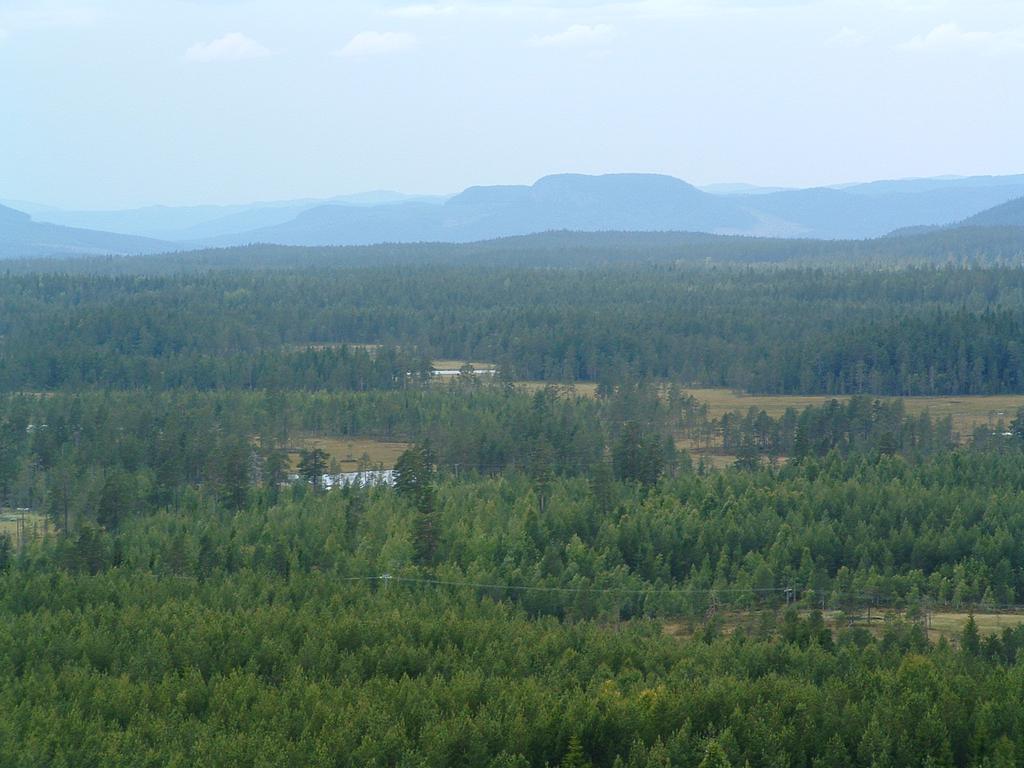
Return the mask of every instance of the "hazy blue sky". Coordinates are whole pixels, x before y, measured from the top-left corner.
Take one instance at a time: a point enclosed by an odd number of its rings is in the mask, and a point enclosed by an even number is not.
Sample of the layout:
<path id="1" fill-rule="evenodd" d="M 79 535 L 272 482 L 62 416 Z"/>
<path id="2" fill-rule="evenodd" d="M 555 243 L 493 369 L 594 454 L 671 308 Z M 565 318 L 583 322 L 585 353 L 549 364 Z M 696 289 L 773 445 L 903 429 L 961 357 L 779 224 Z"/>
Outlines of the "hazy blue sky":
<path id="1" fill-rule="evenodd" d="M 904 176 L 1024 172 L 1024 1 L 877 0 L 663 0 L 491 2 L 459 0 L 420 4 L 310 0 L 0 0 L 0 197 L 93 208 L 162 203 L 237 202 L 387 189 L 448 193 L 472 184 L 526 183 L 551 172 L 658 171 L 698 183 L 742 181 L 775 185 L 807 185 Z"/>

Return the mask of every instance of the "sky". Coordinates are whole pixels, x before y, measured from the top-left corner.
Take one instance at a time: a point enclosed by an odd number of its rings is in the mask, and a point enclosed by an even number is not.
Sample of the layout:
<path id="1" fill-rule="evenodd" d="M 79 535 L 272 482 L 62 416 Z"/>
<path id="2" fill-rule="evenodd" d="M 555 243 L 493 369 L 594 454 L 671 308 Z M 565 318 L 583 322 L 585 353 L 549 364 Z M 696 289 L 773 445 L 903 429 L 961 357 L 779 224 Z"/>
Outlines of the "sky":
<path id="1" fill-rule="evenodd" d="M 697 184 L 736 182 L 783 186 L 812 186 L 883 178 L 1024 173 L 1024 3 L 1020 0 L 616 0 L 381 2 L 306 0 L 0 0 L 0 197 L 76 209 L 242 202 L 339 195 L 384 188 L 412 193 L 452 193 L 474 184 L 525 184 L 551 173 L 659 172 Z"/>

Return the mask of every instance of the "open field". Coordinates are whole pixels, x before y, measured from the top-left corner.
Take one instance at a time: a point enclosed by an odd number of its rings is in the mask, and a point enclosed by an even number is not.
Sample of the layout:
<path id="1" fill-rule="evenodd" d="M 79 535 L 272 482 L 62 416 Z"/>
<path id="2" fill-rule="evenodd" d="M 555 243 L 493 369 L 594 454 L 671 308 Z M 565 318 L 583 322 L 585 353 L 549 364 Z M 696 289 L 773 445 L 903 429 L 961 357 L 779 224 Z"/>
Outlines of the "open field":
<path id="1" fill-rule="evenodd" d="M 995 395 L 989 396 L 908 397 L 902 398 L 908 413 L 916 414 L 928 410 L 934 419 L 952 415 L 954 430 L 960 433 L 961 440 L 967 440 L 976 426 L 990 423 L 994 426 L 1001 418 L 1007 425 L 1014 417 L 1018 408 L 1024 407 L 1024 395 Z M 753 406 L 766 411 L 770 416 L 779 417 L 789 406 L 798 410 L 813 405 L 821 405 L 833 399 L 844 401 L 846 397 L 816 396 L 750 395 L 723 388 L 692 388 L 684 391 L 700 401 L 708 404 L 711 416 L 716 417 L 730 411 L 744 412 Z"/>
<path id="2" fill-rule="evenodd" d="M 473 361 L 454 359 L 441 359 L 432 361 L 433 368 L 437 370 L 458 370 L 468 362 L 477 370 L 495 369 L 497 367 L 495 363 L 491 362 Z"/>
<path id="3" fill-rule="evenodd" d="M 554 384 L 562 391 L 579 396 L 591 398 L 596 397 L 597 385 L 595 382 L 577 382 L 573 384 L 557 384 L 553 382 L 537 381 L 517 381 L 516 386 L 523 389 L 528 392 L 532 393 L 545 388 L 550 385 Z"/>
<path id="4" fill-rule="evenodd" d="M 931 613 L 928 620 L 929 639 L 935 640 L 944 635 L 948 638 L 959 636 L 967 621 L 969 614 L 961 612 L 953 613 Z M 983 637 L 1001 632 L 1005 628 L 1010 628 L 1018 626 L 1024 623 L 1024 614 L 1016 613 L 975 613 L 974 617 L 980 634 Z"/>
<path id="5" fill-rule="evenodd" d="M 869 615 L 867 609 L 847 612 L 825 611 L 822 618 L 834 633 L 851 626 L 864 627 L 877 636 L 882 636 L 887 623 L 903 616 L 902 612 L 889 610 L 873 610 Z M 721 633 L 728 635 L 742 628 L 746 633 L 756 633 L 766 619 L 771 619 L 770 626 L 777 626 L 777 612 L 771 609 L 746 611 L 720 611 L 716 617 Z M 926 621 L 929 640 L 935 642 L 943 637 L 952 642 L 958 641 L 969 616 L 968 612 L 936 612 L 928 615 Z M 982 637 L 999 633 L 1005 628 L 1011 628 L 1024 624 L 1024 613 L 974 613 L 975 621 Z M 698 618 L 684 620 L 668 621 L 663 626 L 664 633 L 675 637 L 688 638 L 701 631 L 704 622 Z M 809 615 L 809 611 L 801 609 L 800 614 L 804 619 Z"/>
<path id="6" fill-rule="evenodd" d="M 952 417 L 954 432 L 958 433 L 961 442 L 968 443 L 976 426 L 988 424 L 994 428 L 1001 420 L 1006 426 L 1015 416 L 1018 408 L 1024 407 L 1024 395 L 996 395 L 992 396 L 908 397 L 902 398 L 908 413 L 918 414 L 927 410 L 933 418 Z M 771 416 L 777 418 L 788 408 L 800 410 L 810 406 L 820 406 L 833 399 L 844 401 L 848 398 L 822 395 L 752 395 L 724 388 L 683 388 L 685 393 L 708 405 L 710 417 L 716 418 L 728 412 L 744 413 L 751 407 L 762 409 Z M 735 456 L 723 454 L 697 447 L 692 440 L 680 439 L 676 443 L 678 449 L 690 451 L 696 463 L 702 456 L 707 464 L 716 468 L 728 468 L 735 460 Z M 560 384 L 556 386 L 580 396 L 595 397 L 597 386 L 595 382 L 578 382 L 571 386 Z M 529 392 L 533 392 L 552 384 L 544 381 L 519 381 L 515 385 Z"/>
<path id="7" fill-rule="evenodd" d="M 1024 395 L 902 397 L 908 413 L 918 414 L 926 410 L 935 418 L 952 417 L 954 430 L 960 434 L 961 440 L 967 441 L 977 425 L 991 424 L 994 428 L 1001 419 L 1007 425 L 1015 416 L 1018 408 L 1024 407 Z M 724 388 L 684 388 L 685 393 L 708 405 L 710 417 L 719 417 L 724 413 L 737 411 L 744 413 L 751 407 L 762 409 L 772 417 L 779 417 L 790 407 L 800 410 L 809 406 L 820 406 L 834 399 L 845 402 L 846 396 L 808 395 L 771 395 L 749 394 Z M 597 385 L 593 382 L 577 382 L 572 386 L 577 394 L 590 397 L 595 396 Z M 536 381 L 519 381 L 516 385 L 531 391 L 545 387 L 550 382 Z M 880 399 L 898 399 L 891 396 L 880 396 Z"/>
<path id="8" fill-rule="evenodd" d="M 6 509 L 0 511 L 0 535 L 7 534 L 16 547 L 19 543 L 19 531 L 28 539 L 43 536 L 49 530 L 48 522 L 44 516 L 36 513 L 21 513 L 14 510 Z"/>
<path id="9" fill-rule="evenodd" d="M 310 450 L 317 447 L 329 455 L 328 463 L 335 460 L 343 471 L 356 471 L 365 454 L 367 465 L 371 468 L 382 467 L 386 469 L 393 468 L 400 454 L 409 447 L 409 443 L 385 441 L 362 437 L 340 438 L 312 436 L 306 436 L 293 439 L 289 447 L 289 462 L 292 470 L 297 469 L 300 449 Z"/>
<path id="10" fill-rule="evenodd" d="M 727 454 L 706 450 L 702 447 L 698 448 L 694 440 L 687 438 L 679 438 L 675 440 L 676 449 L 680 451 L 686 451 L 690 454 L 695 467 L 703 457 L 705 465 L 718 469 L 723 469 L 732 465 L 736 459 L 735 455 Z"/>
<path id="11" fill-rule="evenodd" d="M 374 354 L 383 345 L 372 343 L 327 342 L 306 342 L 304 343 L 292 343 L 284 345 L 286 350 L 291 351 L 299 351 L 312 350 L 319 351 L 347 347 L 351 350 L 363 350 Z"/>

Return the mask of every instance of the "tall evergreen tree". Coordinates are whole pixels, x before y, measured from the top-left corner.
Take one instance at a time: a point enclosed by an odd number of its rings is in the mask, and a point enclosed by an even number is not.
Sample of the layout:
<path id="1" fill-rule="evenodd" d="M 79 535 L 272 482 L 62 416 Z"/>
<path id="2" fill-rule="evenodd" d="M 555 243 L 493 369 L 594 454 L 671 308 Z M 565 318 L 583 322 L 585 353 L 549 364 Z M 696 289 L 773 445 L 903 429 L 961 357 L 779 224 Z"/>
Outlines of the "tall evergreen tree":
<path id="1" fill-rule="evenodd" d="M 315 448 L 308 450 L 301 450 L 298 468 L 298 474 L 313 486 L 314 490 L 318 491 L 322 489 L 323 483 L 323 476 L 327 470 L 328 453 L 319 448 Z"/>

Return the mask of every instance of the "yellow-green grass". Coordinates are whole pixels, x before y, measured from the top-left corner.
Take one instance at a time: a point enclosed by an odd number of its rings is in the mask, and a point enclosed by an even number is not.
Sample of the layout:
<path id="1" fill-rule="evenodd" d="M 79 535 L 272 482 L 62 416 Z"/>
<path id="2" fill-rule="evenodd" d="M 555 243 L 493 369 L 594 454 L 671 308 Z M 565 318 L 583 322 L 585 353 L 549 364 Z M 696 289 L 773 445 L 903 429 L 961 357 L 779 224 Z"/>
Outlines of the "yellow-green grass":
<path id="1" fill-rule="evenodd" d="M 969 613 L 959 612 L 941 612 L 930 614 L 928 618 L 929 636 L 936 640 L 938 636 L 945 636 L 949 638 L 960 636 L 969 617 Z M 999 633 L 1005 628 L 1012 628 L 1024 623 L 1024 614 L 1016 613 L 975 613 L 974 617 L 980 636 L 986 636 Z"/>
<path id="2" fill-rule="evenodd" d="M 895 619 L 906 619 L 905 615 L 898 611 L 871 611 L 869 623 L 867 609 L 863 608 L 857 611 L 844 612 L 828 611 L 824 614 L 825 622 L 836 631 L 847 626 L 863 626 L 877 636 L 881 636 L 885 630 L 886 624 Z M 914 620 L 924 623 L 930 640 L 934 642 L 943 637 L 952 641 L 958 640 L 961 636 L 970 614 L 966 612 L 943 611 L 930 613 Z M 1011 613 L 982 612 L 973 614 L 979 633 L 982 637 L 1000 633 L 1004 628 L 1011 628 L 1024 624 L 1024 613 Z M 801 611 L 802 615 L 806 616 L 807 612 Z"/>
<path id="3" fill-rule="evenodd" d="M 732 466 L 735 462 L 737 457 L 735 455 L 695 448 L 692 441 L 685 439 L 677 439 L 676 444 L 677 450 L 684 450 L 688 452 L 695 467 L 703 460 L 706 467 L 710 467 L 716 469 L 724 469 Z"/>
<path id="4" fill-rule="evenodd" d="M 887 623 L 895 619 L 905 618 L 901 612 L 876 610 L 871 613 L 869 620 L 867 608 L 854 611 L 824 611 L 823 616 L 825 624 L 835 632 L 853 626 L 867 629 L 876 636 L 884 634 Z M 943 637 L 951 641 L 959 640 L 969 616 L 967 612 L 937 612 L 917 621 L 926 621 L 928 637 L 933 643 Z M 757 631 L 761 623 L 763 614 L 776 617 L 768 623 L 773 625 L 779 617 L 773 609 L 744 611 L 730 610 L 717 611 L 716 620 L 723 634 L 731 634 L 741 627 L 749 633 Z M 974 613 L 975 622 L 982 637 L 1000 633 L 1005 628 L 1012 628 L 1024 624 L 1024 613 Z M 689 637 L 702 630 L 705 622 L 699 616 L 691 619 L 671 620 L 663 623 L 663 633 L 682 638 Z M 800 610 L 801 617 L 807 618 L 809 611 Z"/>
<path id="5" fill-rule="evenodd" d="M 364 437 L 333 437 L 305 436 L 291 440 L 290 447 L 295 450 L 289 452 L 289 459 L 292 469 L 296 469 L 300 458 L 299 449 L 310 450 L 318 447 L 329 455 L 328 462 L 336 462 L 342 471 L 356 471 L 366 455 L 369 468 L 393 468 L 398 457 L 409 447 L 409 443 L 378 440 Z"/>
<path id="6" fill-rule="evenodd" d="M 720 632 L 725 635 L 730 635 L 739 629 L 743 629 L 747 634 L 757 632 L 763 620 L 768 618 L 768 626 L 774 626 L 782 616 L 772 608 L 745 610 L 720 610 L 715 613 L 714 619 Z M 702 631 L 705 626 L 705 619 L 699 616 L 669 620 L 663 623 L 662 630 L 664 634 L 683 639 L 691 637 Z"/>
<path id="7" fill-rule="evenodd" d="M 516 381 L 516 386 L 532 394 L 537 391 L 544 389 L 550 386 L 555 386 L 562 392 L 588 398 L 592 398 L 596 397 L 597 385 L 595 382 L 577 382 L 570 384 L 566 384 L 533 380 Z"/>
<path id="8" fill-rule="evenodd" d="M 44 516 L 36 513 L 21 513 L 14 510 L 4 509 L 0 514 L 0 535 L 7 534 L 15 545 L 19 545 L 19 530 L 26 541 L 37 536 L 43 536 L 48 530 L 48 522 Z"/>
<path id="9" fill-rule="evenodd" d="M 954 431 L 958 432 L 963 440 L 968 440 L 976 426 L 991 424 L 994 428 L 1001 419 L 1006 425 L 1014 418 L 1018 409 L 1024 407 L 1024 395 L 993 395 L 989 396 L 919 396 L 902 398 L 908 413 L 919 414 L 927 410 L 933 418 L 952 417 Z M 725 388 L 683 388 L 685 393 L 708 405 L 710 417 L 719 417 L 724 413 L 737 411 L 744 413 L 751 407 L 761 409 L 773 417 L 780 417 L 788 407 L 800 410 L 809 406 L 820 406 L 834 399 L 845 401 L 847 396 L 807 395 L 773 395 L 751 394 Z M 592 382 L 578 382 L 572 386 L 577 395 L 589 397 L 596 396 L 596 384 Z M 529 392 L 544 388 L 549 382 L 527 380 L 516 383 Z M 883 399 L 895 399 L 890 396 L 879 396 Z"/>
<path id="10" fill-rule="evenodd" d="M 910 397 L 902 398 L 908 413 L 917 414 L 927 410 L 933 418 L 952 417 L 954 430 L 960 434 L 962 439 L 968 439 L 977 425 L 996 424 L 1001 419 L 1006 423 L 1013 419 L 1018 408 L 1024 407 L 1024 395 L 994 395 L 990 396 L 964 396 Z M 684 391 L 700 401 L 708 404 L 710 415 L 716 417 L 726 412 L 735 411 L 745 412 L 751 407 L 762 409 L 771 416 L 778 417 L 789 407 L 799 410 L 812 405 L 821 405 L 834 398 L 829 396 L 781 395 L 753 395 L 722 388 L 691 388 Z M 848 398 L 836 397 L 842 401 Z"/>
<path id="11" fill-rule="evenodd" d="M 695 466 L 702 458 L 706 466 L 717 469 L 723 469 L 732 466 L 738 457 L 734 454 L 726 453 L 714 448 L 708 449 L 703 443 L 699 444 L 696 440 L 689 438 L 676 438 L 675 443 L 676 449 L 680 451 L 688 451 Z M 772 459 L 780 465 L 788 461 L 788 457 L 778 456 Z"/>
<path id="12" fill-rule="evenodd" d="M 468 363 L 476 370 L 480 370 L 497 369 L 496 363 L 491 362 L 471 361 L 455 359 L 441 359 L 432 361 L 433 368 L 437 370 L 458 370 Z"/>

